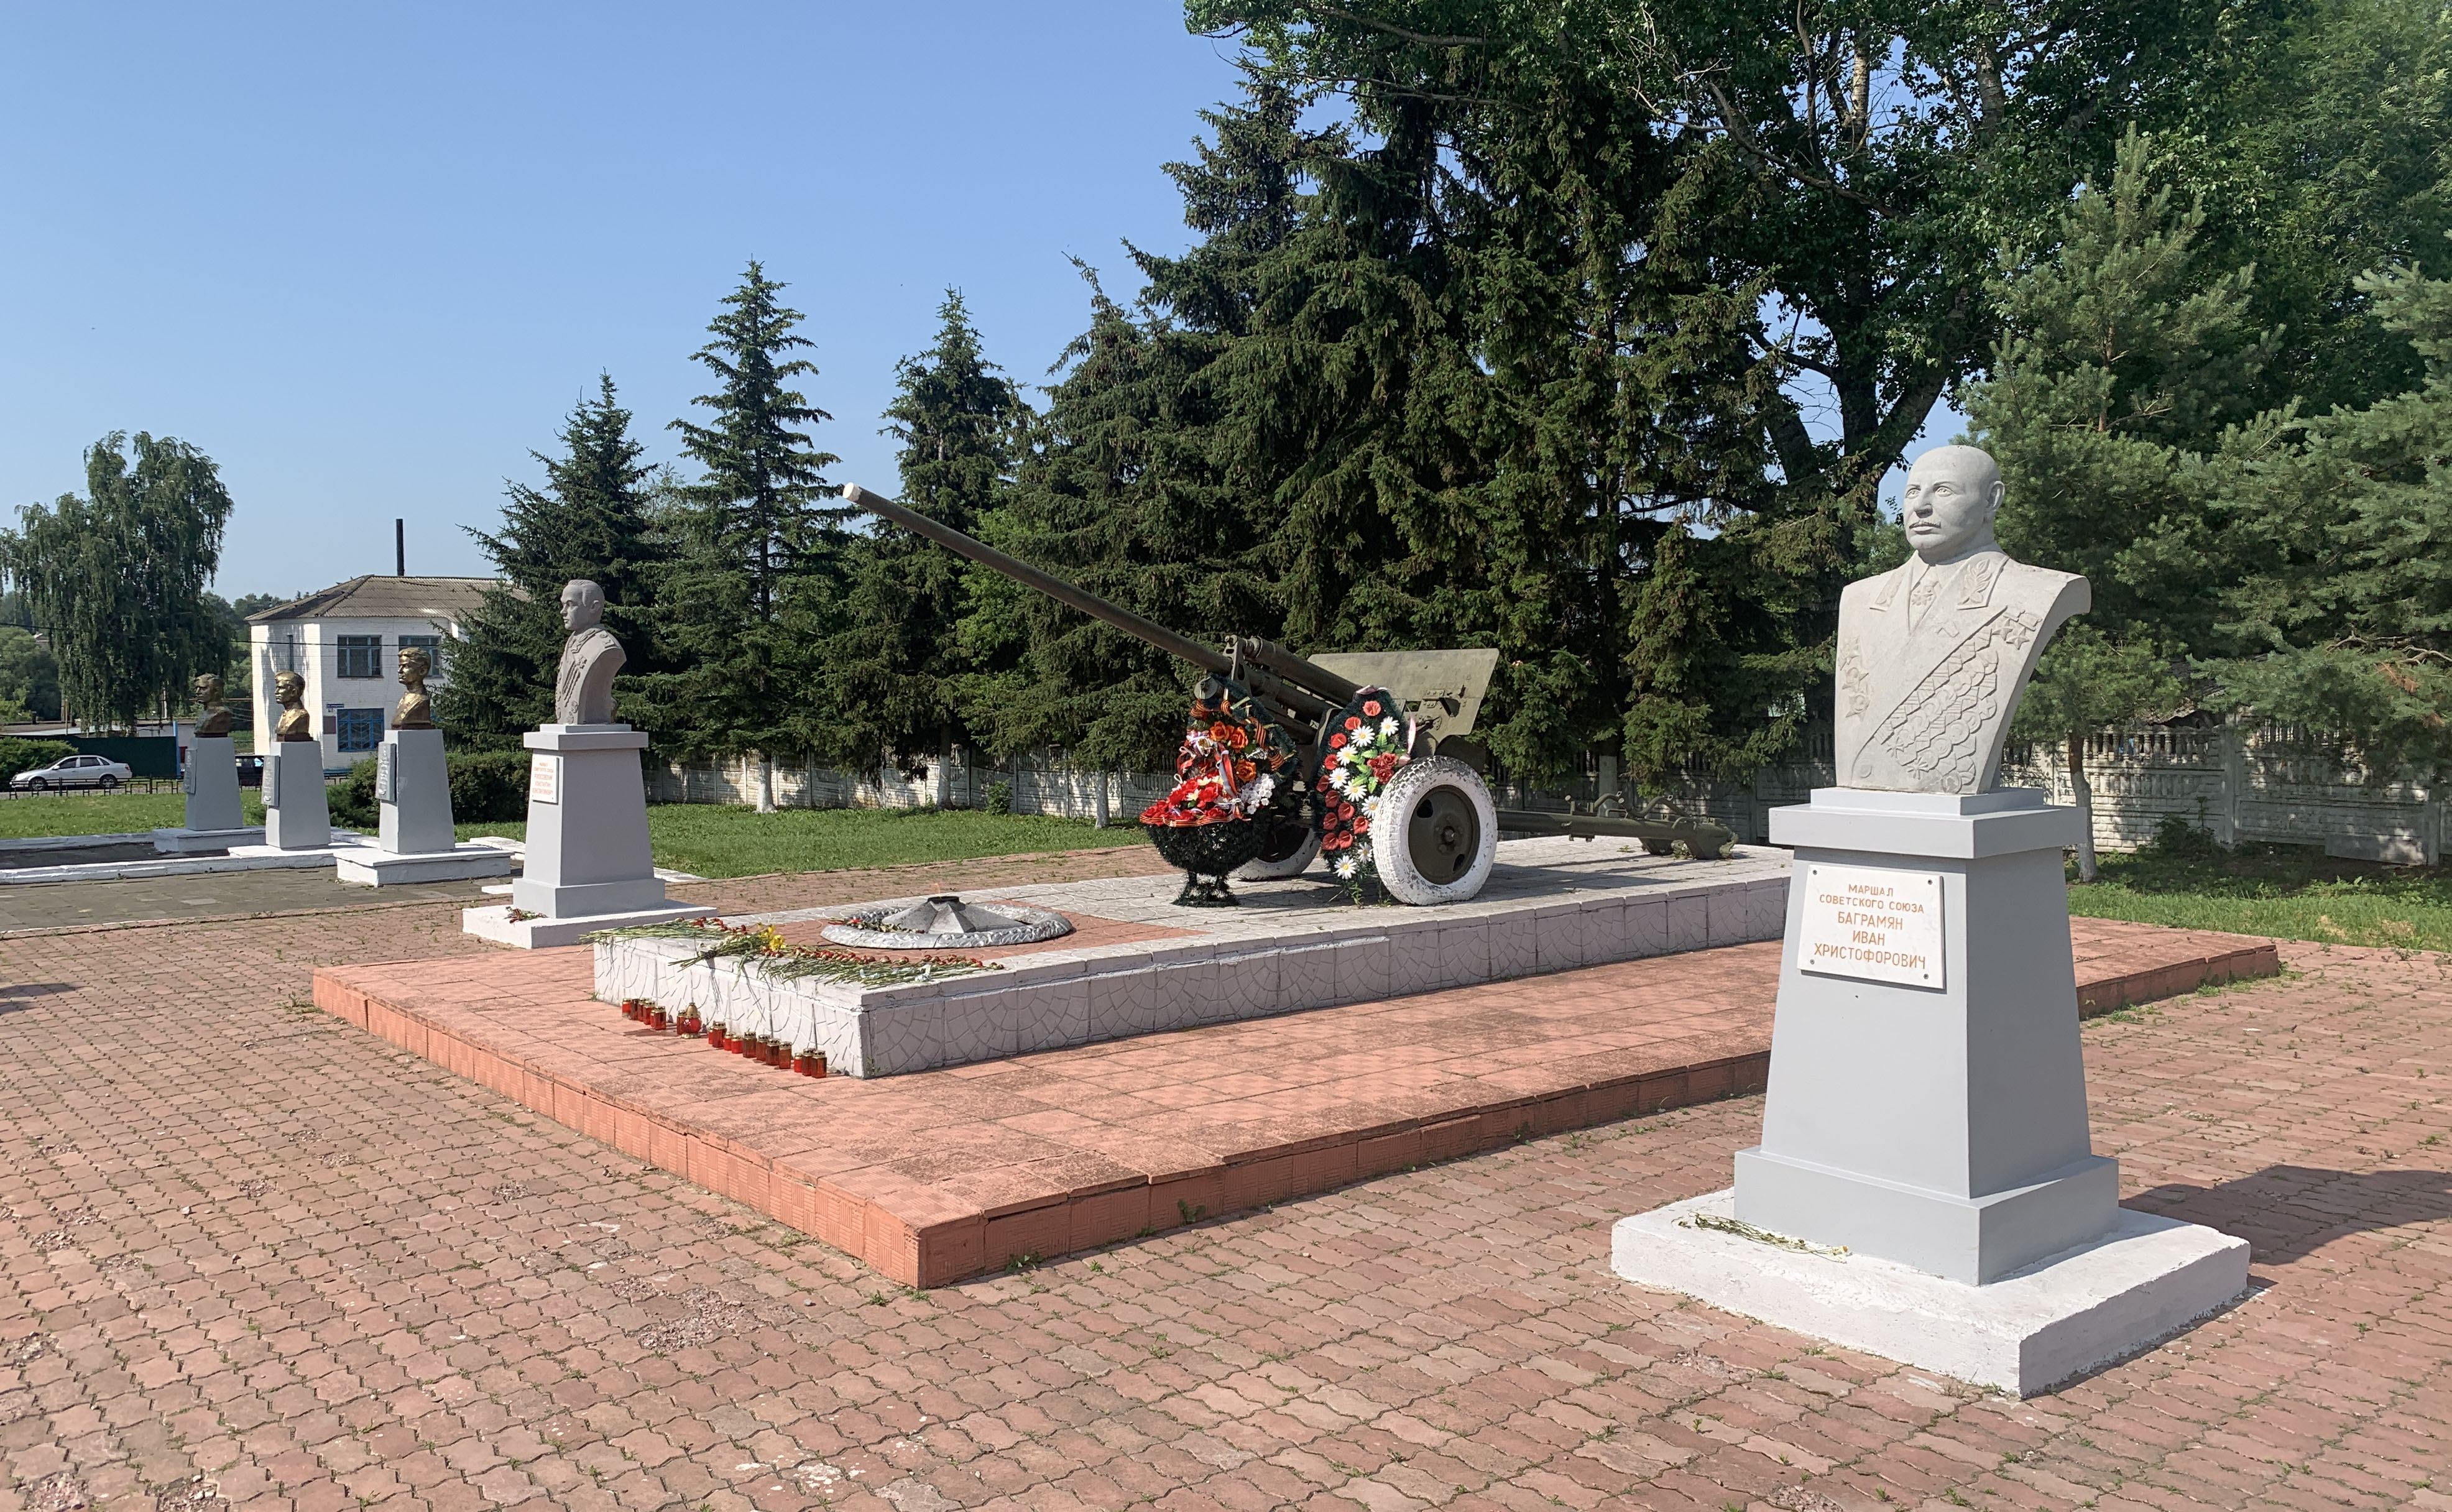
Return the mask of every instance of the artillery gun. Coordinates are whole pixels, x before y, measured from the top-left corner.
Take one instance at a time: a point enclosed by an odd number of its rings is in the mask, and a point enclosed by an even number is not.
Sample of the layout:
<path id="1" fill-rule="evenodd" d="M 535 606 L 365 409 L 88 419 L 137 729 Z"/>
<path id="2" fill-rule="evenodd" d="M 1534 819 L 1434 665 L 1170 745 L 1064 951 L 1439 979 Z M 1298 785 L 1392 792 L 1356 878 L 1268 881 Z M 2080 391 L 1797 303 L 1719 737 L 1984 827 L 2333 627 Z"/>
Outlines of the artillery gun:
<path id="1" fill-rule="evenodd" d="M 1393 898 L 1413 905 L 1462 902 L 1477 895 L 1491 873 L 1498 833 L 1631 838 L 1658 855 L 1682 843 L 1697 860 L 1725 858 L 1735 836 L 1716 822 L 1495 808 L 1486 777 L 1487 752 L 1471 735 L 1499 653 L 1491 648 L 1323 654 L 1307 660 L 1265 639 L 1235 637 L 1220 651 L 1194 642 L 944 525 L 852 484 L 844 500 L 1209 672 L 1195 694 L 1195 713 L 1257 711 L 1267 744 L 1281 740 L 1293 758 L 1263 802 L 1236 820 L 1178 833 L 1149 826 L 1161 853 L 1192 876 L 1180 903 L 1233 903 L 1222 879 L 1266 880 L 1296 876 L 1327 846 L 1355 843 L 1353 808 L 1341 801 L 1334 770 L 1350 732 L 1393 728 L 1394 746 L 1374 785 L 1377 823 L 1369 844 L 1378 882 Z"/>

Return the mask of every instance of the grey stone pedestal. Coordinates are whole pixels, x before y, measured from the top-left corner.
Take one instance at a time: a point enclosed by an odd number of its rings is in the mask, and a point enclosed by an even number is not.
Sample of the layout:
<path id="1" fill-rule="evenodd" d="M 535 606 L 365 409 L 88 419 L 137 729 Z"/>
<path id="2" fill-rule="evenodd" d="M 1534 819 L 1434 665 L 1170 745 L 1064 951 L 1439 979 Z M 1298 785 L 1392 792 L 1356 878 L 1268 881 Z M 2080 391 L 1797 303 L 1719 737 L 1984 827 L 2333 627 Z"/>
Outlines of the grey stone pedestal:
<path id="1" fill-rule="evenodd" d="M 1762 1144 L 1736 1156 L 1736 1218 L 1763 1229 L 1881 1257 L 1960 1282 L 1981 1283 L 2103 1235 L 2117 1222 L 2118 1165 L 2091 1152 L 2061 851 L 2076 839 L 2074 809 L 2047 807 L 2042 793 L 2016 789 L 1973 796 L 1819 789 L 1809 806 L 1774 810 L 1771 837 L 1795 852 Z M 1887 877 L 1937 877 L 1940 957 L 1932 985 L 1855 978 L 1800 949 L 1814 901 L 1856 870 L 1869 867 Z"/>
<path id="2" fill-rule="evenodd" d="M 190 737 L 183 783 L 186 798 L 184 826 L 151 831 L 156 852 L 180 853 L 225 850 L 234 846 L 260 844 L 266 835 L 263 827 L 244 826 L 233 743 L 229 736 Z"/>
<path id="3" fill-rule="evenodd" d="M 672 903 L 654 872 L 646 824 L 643 774 L 640 755 L 648 738 L 625 724 L 548 725 L 524 737 L 532 753 L 524 870 L 514 885 L 511 905 L 465 910 L 464 930 L 523 948 L 571 943 L 592 930 L 710 915 L 709 907 Z"/>
<path id="4" fill-rule="evenodd" d="M 430 727 L 388 731 L 378 755 L 379 834 L 376 846 L 336 856 L 336 873 L 341 882 L 375 886 L 507 875 L 510 858 L 496 847 L 457 845 L 442 731 Z"/>
<path id="5" fill-rule="evenodd" d="M 310 741 L 275 742 L 267 759 L 263 792 L 267 810 L 267 844 L 281 850 L 311 850 L 326 848 L 331 843 L 327 789 L 323 770 L 323 753 L 320 742 Z"/>
<path id="6" fill-rule="evenodd" d="M 1770 839 L 1795 851 L 1761 1144 L 1736 1154 L 1734 1191 L 1622 1222 L 1612 1255 L 1619 1274 L 1780 1324 L 2027 1393 L 2140 1347 L 2236 1298 L 2246 1286 L 2246 1244 L 2207 1229 L 2125 1213 L 2118 1205 L 2118 1164 L 2091 1151 L 2061 847 L 2076 841 L 2076 815 L 2026 789 L 1969 795 L 1818 789 L 1809 805 L 1773 810 Z"/>

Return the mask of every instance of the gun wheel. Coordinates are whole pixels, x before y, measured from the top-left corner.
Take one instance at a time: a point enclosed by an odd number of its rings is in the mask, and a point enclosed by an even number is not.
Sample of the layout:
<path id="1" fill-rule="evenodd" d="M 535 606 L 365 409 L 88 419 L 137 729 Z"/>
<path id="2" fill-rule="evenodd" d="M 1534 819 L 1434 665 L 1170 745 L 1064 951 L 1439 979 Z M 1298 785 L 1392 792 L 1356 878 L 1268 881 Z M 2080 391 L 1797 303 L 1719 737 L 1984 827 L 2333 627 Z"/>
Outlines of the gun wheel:
<path id="1" fill-rule="evenodd" d="M 1233 875 L 1236 880 L 1254 882 L 1283 880 L 1301 874 L 1319 853 L 1319 836 L 1315 828 L 1307 824 L 1299 824 L 1299 836 L 1288 849 L 1282 839 L 1265 848 L 1261 855 L 1236 870 Z"/>
<path id="2" fill-rule="evenodd" d="M 1374 827 L 1376 832 L 1374 858 L 1381 885 L 1397 901 L 1417 905 L 1466 901 L 1479 894 L 1493 868 L 1498 831 L 1494 806 L 1485 781 L 1471 767 L 1453 758 L 1433 757 L 1413 762 L 1398 771 L 1385 789 Z"/>

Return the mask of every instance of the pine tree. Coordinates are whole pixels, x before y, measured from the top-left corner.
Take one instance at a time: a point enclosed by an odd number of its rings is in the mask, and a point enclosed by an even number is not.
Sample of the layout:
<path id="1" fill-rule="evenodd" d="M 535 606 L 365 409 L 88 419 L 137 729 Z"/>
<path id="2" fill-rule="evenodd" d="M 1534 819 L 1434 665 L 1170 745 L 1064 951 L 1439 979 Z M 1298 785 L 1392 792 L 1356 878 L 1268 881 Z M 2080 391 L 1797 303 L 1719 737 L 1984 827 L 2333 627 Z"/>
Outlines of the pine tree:
<path id="1" fill-rule="evenodd" d="M 821 718 L 812 704 L 817 675 L 807 651 L 837 625 L 844 511 L 820 502 L 839 491 L 821 473 L 839 458 L 816 449 L 803 428 L 831 418 L 789 386 L 815 367 L 788 353 L 813 345 L 793 331 L 803 316 L 779 303 L 782 288 L 753 260 L 709 328 L 714 339 L 693 355 L 721 380 L 716 391 L 693 400 L 713 412 L 709 425 L 676 419 L 685 451 L 703 470 L 671 517 L 680 550 L 659 586 L 660 622 L 681 668 L 643 680 L 659 724 L 684 755 L 761 752 L 759 808 L 772 809 L 772 758 L 779 747 L 808 745 Z"/>
<path id="2" fill-rule="evenodd" d="M 844 607 L 845 627 L 825 647 L 822 702 L 828 728 L 812 732 L 811 746 L 824 754 L 872 765 L 892 754 L 912 769 L 924 753 L 943 762 L 956 739 L 970 739 L 959 719 L 959 680 L 968 669 L 958 640 L 969 570 L 951 554 L 893 526 L 883 526 L 852 545 Z M 1009 482 L 1029 412 L 1018 392 L 984 356 L 959 292 L 949 289 L 939 308 L 940 328 L 933 348 L 899 364 L 899 395 L 886 412 L 890 433 L 900 441 L 900 503 L 966 533 L 976 533 Z"/>
<path id="3" fill-rule="evenodd" d="M 504 583 L 485 594 L 450 657 L 449 676 L 438 691 L 437 715 L 456 745 L 469 748 L 519 749 L 523 733 L 552 720 L 555 674 L 565 635 L 558 608 L 563 587 L 572 579 L 595 580 L 606 590 L 606 626 L 622 638 L 627 656 L 624 680 L 654 671 L 653 583 L 665 556 L 648 511 L 652 468 L 641 461 L 646 448 L 630 434 L 631 412 L 620 405 L 610 375 L 600 375 L 600 392 L 577 405 L 562 426 L 560 456 L 530 452 L 547 474 L 544 489 L 511 481 L 499 532 L 470 530 Z"/>

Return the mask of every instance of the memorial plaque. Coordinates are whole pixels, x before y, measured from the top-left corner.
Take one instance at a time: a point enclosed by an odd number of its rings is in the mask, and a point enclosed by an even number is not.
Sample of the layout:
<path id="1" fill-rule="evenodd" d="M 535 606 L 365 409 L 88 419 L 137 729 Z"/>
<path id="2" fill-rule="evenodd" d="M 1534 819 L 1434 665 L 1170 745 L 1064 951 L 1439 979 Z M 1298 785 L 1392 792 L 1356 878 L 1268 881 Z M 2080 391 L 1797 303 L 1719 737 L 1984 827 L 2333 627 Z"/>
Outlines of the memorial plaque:
<path id="1" fill-rule="evenodd" d="M 558 804 L 560 764 L 557 758 L 549 754 L 539 753 L 532 756 L 529 787 L 530 801 L 538 803 Z"/>
<path id="2" fill-rule="evenodd" d="M 1946 986 L 1941 877 L 1938 873 L 1860 866 L 1809 864 L 1797 962 L 1801 971 L 1939 989 Z"/>
<path id="3" fill-rule="evenodd" d="M 376 786 L 379 802 L 397 805 L 398 801 L 397 773 L 394 759 L 394 746 L 387 741 L 378 749 L 378 770 L 376 776 Z"/>

